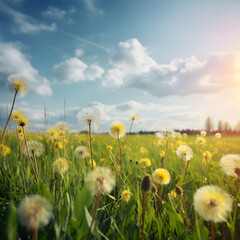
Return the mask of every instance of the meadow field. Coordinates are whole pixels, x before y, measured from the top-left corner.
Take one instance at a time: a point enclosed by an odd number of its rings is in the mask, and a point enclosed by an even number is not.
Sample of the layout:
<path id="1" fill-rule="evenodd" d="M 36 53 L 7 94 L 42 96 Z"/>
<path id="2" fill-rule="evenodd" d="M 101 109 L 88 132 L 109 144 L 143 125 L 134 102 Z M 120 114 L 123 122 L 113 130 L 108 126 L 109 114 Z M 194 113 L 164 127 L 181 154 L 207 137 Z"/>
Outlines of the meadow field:
<path id="1" fill-rule="evenodd" d="M 9 149 L 4 152 L 2 147 L 0 170 L 0 227 L 1 239 L 148 239 L 239 239 L 240 235 L 239 202 L 238 188 L 239 178 L 227 176 L 219 165 L 221 158 L 229 154 L 240 154 L 239 137 L 225 136 L 218 138 L 214 136 L 189 136 L 179 133 L 174 136 L 157 134 L 149 135 L 127 134 L 122 137 L 114 138 L 108 134 L 91 134 L 91 144 L 89 134 L 76 132 L 70 133 L 64 122 L 42 133 L 22 132 L 23 127 L 16 130 L 7 131 L 3 142 Z M 211 220 L 203 219 L 195 209 L 194 200 L 194 195 L 198 189 L 208 185 L 213 185 L 225 190 L 231 201 L 229 210 L 218 223 L 218 215 L 215 223 Z M 192 149 L 192 156 L 188 159 L 179 158 L 179 146 L 187 146 Z M 26 206 L 26 196 L 40 198 L 44 205 L 33 208 L 30 202 Z M 167 170 L 170 175 L 163 174 L 158 179 L 152 174 L 158 168 Z M 96 186 L 91 185 L 94 171 L 103 176 L 95 181 Z M 26 137 L 32 165 L 29 160 L 25 144 L 24 133 Z M 46 206 L 45 212 L 38 215 L 38 210 Z M 92 157 L 94 161 L 94 168 L 92 172 L 91 149 L 92 144 Z M 102 184 L 110 184 L 105 188 L 98 187 Z M 210 215 L 214 213 L 209 209 Z"/>

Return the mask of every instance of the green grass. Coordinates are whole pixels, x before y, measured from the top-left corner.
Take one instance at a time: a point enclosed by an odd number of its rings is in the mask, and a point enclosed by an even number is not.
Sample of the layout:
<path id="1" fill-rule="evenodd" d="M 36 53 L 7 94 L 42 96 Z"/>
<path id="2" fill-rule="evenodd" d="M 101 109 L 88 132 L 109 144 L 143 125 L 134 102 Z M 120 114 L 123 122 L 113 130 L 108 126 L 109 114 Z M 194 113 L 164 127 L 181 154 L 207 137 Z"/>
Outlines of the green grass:
<path id="1" fill-rule="evenodd" d="M 88 223 L 91 219 L 95 204 L 96 198 L 92 197 L 84 182 L 82 161 L 74 156 L 75 147 L 83 145 L 89 148 L 88 135 L 68 135 L 65 149 L 55 149 L 52 142 L 46 156 L 46 166 L 44 166 L 45 153 L 37 159 L 39 169 L 40 183 L 36 182 L 27 156 L 21 153 L 15 132 L 11 132 L 5 136 L 4 144 L 11 148 L 11 153 L 5 157 L 0 157 L 0 233 L 1 239 L 17 239 L 17 235 L 22 239 L 30 239 L 31 232 L 20 225 L 16 211 L 20 201 L 26 196 L 33 194 L 39 194 L 47 198 L 54 208 L 54 216 L 46 227 L 39 229 L 38 234 L 38 239 L 86 239 L 88 232 Z M 207 240 L 210 236 L 210 223 L 204 221 L 195 213 L 193 205 L 193 196 L 197 189 L 205 185 L 217 185 L 226 190 L 229 194 L 234 195 L 235 188 L 234 180 L 224 175 L 218 165 L 221 158 L 226 154 L 236 154 L 240 153 L 239 137 L 230 137 L 226 136 L 219 139 L 212 137 L 206 137 L 206 143 L 203 147 L 196 144 L 196 136 L 179 139 L 170 138 L 168 151 L 163 167 L 168 170 L 171 176 L 171 182 L 162 188 L 162 197 L 164 202 L 160 207 L 159 213 L 156 209 L 156 199 L 153 193 L 147 193 L 146 214 L 144 233 L 145 239 L 200 239 Z M 114 190 L 109 195 L 101 195 L 99 207 L 91 239 L 140 239 L 140 232 L 142 208 L 142 197 L 141 182 L 146 173 L 150 174 L 161 165 L 160 151 L 165 151 L 165 142 L 158 146 L 155 143 L 157 139 L 155 135 L 130 135 L 126 147 L 123 151 L 123 166 L 120 172 L 129 189 L 133 194 L 129 202 L 121 201 L 121 192 L 126 189 L 110 159 L 111 153 L 105 148 L 110 144 L 113 148 L 112 152 L 115 160 L 119 166 L 119 152 L 117 140 L 108 135 L 93 135 L 93 157 L 97 165 L 110 168 L 115 175 L 116 183 Z M 194 156 L 190 163 L 189 170 L 185 177 L 185 161 L 182 170 L 179 184 L 183 189 L 183 194 L 186 204 L 187 214 L 190 223 L 188 229 L 184 223 L 184 214 L 182 202 L 180 196 L 174 195 L 180 161 L 176 154 L 176 149 L 184 143 L 193 149 Z M 234 225 L 233 212 L 228 218 L 228 222 L 216 224 L 216 239 L 236 239 L 240 237 L 239 214 L 239 207 L 237 207 L 236 213 L 237 219 Z M 65 157 L 70 167 L 63 178 L 54 172 L 52 164 L 59 157 Z M 28 140 L 36 140 L 43 143 L 46 152 L 48 147 L 44 135 L 27 133 Z M 202 170 L 203 151 L 209 150 L 213 156 L 206 170 Z M 151 166 L 144 168 L 138 164 L 139 160 L 145 157 L 151 159 Z M 91 172 L 90 157 L 85 160 L 87 172 Z M 144 147 L 147 151 L 143 155 L 140 151 L 140 147 Z M 105 158 L 106 162 L 100 163 L 100 158 Z"/>

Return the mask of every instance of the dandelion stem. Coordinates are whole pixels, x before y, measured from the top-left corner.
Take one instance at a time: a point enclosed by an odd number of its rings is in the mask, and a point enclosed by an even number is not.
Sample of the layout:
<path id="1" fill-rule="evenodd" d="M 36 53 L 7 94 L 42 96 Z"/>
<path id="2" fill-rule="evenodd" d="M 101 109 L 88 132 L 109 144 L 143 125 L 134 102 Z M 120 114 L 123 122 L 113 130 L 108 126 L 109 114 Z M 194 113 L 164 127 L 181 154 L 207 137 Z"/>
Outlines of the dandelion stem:
<path id="1" fill-rule="evenodd" d="M 179 170 L 178 174 L 178 178 L 177 185 L 179 183 L 181 170 L 183 162 L 183 158 L 182 158 Z"/>
<path id="2" fill-rule="evenodd" d="M 214 240 L 215 240 L 215 231 L 214 226 L 215 224 L 212 220 L 211 225 L 211 239 Z"/>
<path id="3" fill-rule="evenodd" d="M 86 181 L 86 172 L 84 159 L 82 158 L 82 154 L 81 157 L 83 165 L 84 181 L 85 184 Z"/>
<path id="4" fill-rule="evenodd" d="M 15 102 L 18 91 L 17 89 L 15 92 L 15 93 L 12 105 L 11 110 L 8 117 L 6 124 L 4 128 L 3 134 L 2 135 L 1 144 L 3 144 L 4 137 L 5 135 L 6 129 L 10 120 L 10 116 L 11 117 Z"/>
<path id="5" fill-rule="evenodd" d="M 90 236 L 91 230 L 95 219 L 97 210 L 99 205 L 100 193 L 100 191 L 98 191 L 96 202 L 96 205 L 95 206 L 93 215 L 91 223 L 89 230 L 88 235 L 86 240 L 88 240 Z"/>
<path id="6" fill-rule="evenodd" d="M 39 176 L 39 175 L 37 163 L 35 153 L 34 149 L 33 151 L 32 149 L 32 153 L 35 164 L 36 171 L 38 178 Z"/>
<path id="7" fill-rule="evenodd" d="M 50 141 L 49 144 L 48 143 L 47 148 L 45 153 L 44 166 L 44 170 L 46 167 L 46 159 L 49 148 L 50 144 Z"/>
<path id="8" fill-rule="evenodd" d="M 190 162 L 191 161 L 187 161 L 187 163 L 185 171 L 185 177 L 186 177 L 188 170 Z"/>
<path id="9" fill-rule="evenodd" d="M 161 184 L 159 184 L 158 189 L 158 194 L 159 198 L 158 199 L 158 211 L 162 202 L 161 193 Z"/>
<path id="10" fill-rule="evenodd" d="M 32 240 L 36 240 L 37 238 L 37 229 L 33 229 L 32 236 Z"/>
<path id="11" fill-rule="evenodd" d="M 122 150 L 119 136 L 118 138 L 119 150 L 120 164 L 121 170 L 122 168 Z"/>
<path id="12" fill-rule="evenodd" d="M 144 230 L 145 217 L 145 213 L 146 199 L 146 193 L 144 190 L 143 195 L 143 207 L 142 218 L 141 233 L 141 240 L 145 239 L 144 238 L 143 230 Z"/>
<path id="13" fill-rule="evenodd" d="M 37 182 L 39 182 L 39 181 L 34 168 L 31 157 L 30 156 L 27 143 L 25 131 L 23 126 L 22 125 L 23 132 L 25 143 L 27 154 L 32 167 L 35 177 Z"/>
<path id="14" fill-rule="evenodd" d="M 168 150 L 168 140 L 166 140 L 166 146 L 165 153 L 162 159 L 161 164 L 161 168 L 163 168 L 164 161 Z"/>
<path id="15" fill-rule="evenodd" d="M 186 206 L 183 196 L 183 194 L 180 194 L 182 201 L 184 209 L 185 215 L 185 222 L 187 228 L 188 226 L 188 220 Z"/>
<path id="16" fill-rule="evenodd" d="M 122 151 L 123 150 L 126 144 L 131 131 L 133 124 L 134 120 L 133 119 L 129 130 L 129 131 L 127 135 L 124 143 L 122 147 Z"/>
<path id="17" fill-rule="evenodd" d="M 90 144 L 91 156 L 92 170 L 92 172 L 94 168 L 93 165 L 93 153 L 92 144 L 91 129 L 91 121 L 89 121 L 88 125 L 89 123 L 89 130 Z"/>

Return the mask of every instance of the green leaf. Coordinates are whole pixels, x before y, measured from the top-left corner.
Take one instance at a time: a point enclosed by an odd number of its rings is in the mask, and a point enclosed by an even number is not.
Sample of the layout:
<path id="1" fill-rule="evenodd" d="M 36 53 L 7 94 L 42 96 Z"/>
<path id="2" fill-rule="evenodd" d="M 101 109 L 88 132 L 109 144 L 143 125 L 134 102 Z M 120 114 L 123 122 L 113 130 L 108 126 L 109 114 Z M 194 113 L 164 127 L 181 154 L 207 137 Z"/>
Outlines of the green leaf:
<path id="1" fill-rule="evenodd" d="M 88 211 L 89 210 L 85 207 L 87 206 L 84 207 L 85 213 L 85 214 L 88 226 L 90 228 L 92 220 L 92 218 Z M 92 234 L 93 233 L 94 227 L 94 222 L 91 230 Z"/>
<path id="2" fill-rule="evenodd" d="M 53 204 L 53 202 L 54 202 L 52 197 L 51 194 L 48 189 L 44 183 L 40 181 L 38 185 L 38 194 L 45 197 L 49 202 Z"/>
<path id="3" fill-rule="evenodd" d="M 77 193 L 76 198 L 74 204 L 73 214 L 73 218 L 75 218 L 79 223 L 80 225 L 83 220 L 85 215 L 85 212 L 84 207 L 86 206 L 87 208 L 91 205 L 92 201 L 92 197 L 90 191 L 86 188 L 88 187 L 83 187 L 82 190 Z"/>
<path id="4" fill-rule="evenodd" d="M 8 240 L 15 240 L 17 239 L 17 235 L 18 221 L 16 209 L 13 203 L 12 203 L 10 208 L 9 217 L 8 215 L 7 231 Z"/>

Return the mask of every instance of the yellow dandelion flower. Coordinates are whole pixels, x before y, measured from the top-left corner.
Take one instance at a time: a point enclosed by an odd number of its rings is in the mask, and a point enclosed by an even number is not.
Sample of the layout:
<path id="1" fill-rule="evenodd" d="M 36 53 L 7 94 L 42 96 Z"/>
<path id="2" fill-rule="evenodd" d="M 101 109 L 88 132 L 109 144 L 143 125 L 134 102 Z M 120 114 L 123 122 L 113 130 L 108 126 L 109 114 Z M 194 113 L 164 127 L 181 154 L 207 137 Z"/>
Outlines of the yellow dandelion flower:
<path id="1" fill-rule="evenodd" d="M 113 147 L 110 145 L 108 145 L 107 148 L 108 151 L 112 151 Z"/>
<path id="2" fill-rule="evenodd" d="M 14 124 L 19 125 L 19 118 L 23 115 L 24 115 L 22 111 L 14 111 L 13 110 L 12 115 L 11 117 Z"/>
<path id="3" fill-rule="evenodd" d="M 139 119 L 137 114 L 133 114 L 131 117 L 131 121 L 138 121 L 138 119 Z"/>
<path id="4" fill-rule="evenodd" d="M 3 157 L 4 157 L 8 154 L 10 154 L 10 148 L 3 144 L 0 144 L 0 156 Z"/>
<path id="5" fill-rule="evenodd" d="M 48 139 L 55 140 L 58 138 L 59 132 L 58 134 L 58 129 L 54 127 L 49 128 L 46 132 L 46 136 Z"/>
<path id="6" fill-rule="evenodd" d="M 170 174 L 166 169 L 160 168 L 158 169 L 157 169 L 153 172 L 152 177 L 153 175 L 153 180 L 159 184 L 163 185 L 167 185 L 170 181 Z"/>
<path id="7" fill-rule="evenodd" d="M 121 199 L 122 199 L 127 202 L 129 201 L 132 195 L 132 193 L 128 190 L 123 190 L 121 195 Z"/>
<path id="8" fill-rule="evenodd" d="M 15 78 L 11 81 L 10 82 L 10 90 L 16 92 L 14 91 L 24 93 L 27 91 L 27 87 L 25 82 L 21 79 L 17 79 Z"/>
<path id="9" fill-rule="evenodd" d="M 213 223 L 225 222 L 228 215 L 228 213 L 232 211 L 232 200 L 229 194 L 224 190 L 217 186 L 214 186 L 209 185 L 202 187 L 196 191 L 198 192 L 194 193 L 194 207 L 197 213 L 205 220 L 215 222 Z"/>
<path id="10" fill-rule="evenodd" d="M 147 153 L 147 151 L 144 147 L 140 147 L 140 152 L 143 154 Z"/>
<path id="11" fill-rule="evenodd" d="M 95 168 L 96 164 L 95 160 L 93 160 L 93 168 Z M 89 163 L 92 167 L 92 160 L 90 158 Z"/>
<path id="12" fill-rule="evenodd" d="M 145 168 L 146 167 L 150 167 L 151 166 L 151 162 L 149 158 L 142 158 L 139 162 L 139 164 Z"/>
<path id="13" fill-rule="evenodd" d="M 39 195 L 34 195 L 25 198 L 21 201 L 19 206 L 17 210 L 19 217 L 20 223 L 24 226 L 29 228 L 33 230 L 37 230 L 38 228 L 42 226 L 46 226 L 49 222 L 49 221 L 52 216 L 52 211 L 53 209 L 51 204 L 43 197 Z"/>
<path id="14" fill-rule="evenodd" d="M 18 125 L 22 127 L 27 125 L 29 122 L 29 120 L 25 117 L 27 116 L 21 115 L 18 120 Z"/>
<path id="15" fill-rule="evenodd" d="M 92 195 L 96 195 L 100 192 L 106 193 L 107 194 L 111 192 L 115 184 L 115 179 L 112 173 L 108 168 L 102 167 L 97 167 L 87 175 L 86 182 L 87 186 L 90 190 L 92 194 Z"/>
<path id="16" fill-rule="evenodd" d="M 161 158 L 162 157 L 165 155 L 165 151 L 161 150 L 159 154 Z"/>
<path id="17" fill-rule="evenodd" d="M 105 163 L 106 161 L 106 159 L 105 158 L 101 158 L 100 161 L 100 163 Z"/>
<path id="18" fill-rule="evenodd" d="M 203 154 L 203 158 L 207 161 L 210 161 L 212 157 L 212 155 L 209 151 L 205 151 Z"/>
<path id="19" fill-rule="evenodd" d="M 112 137 L 117 138 L 121 138 L 125 135 L 126 131 L 125 125 L 121 122 L 114 122 L 110 127 L 109 132 Z"/>
<path id="20" fill-rule="evenodd" d="M 55 144 L 55 148 L 57 149 L 60 148 L 58 149 L 63 149 L 63 144 L 61 142 L 57 141 Z"/>
<path id="21" fill-rule="evenodd" d="M 206 141 L 204 137 L 197 137 L 196 142 L 196 144 L 201 145 L 199 146 L 204 146 L 206 143 Z"/>

